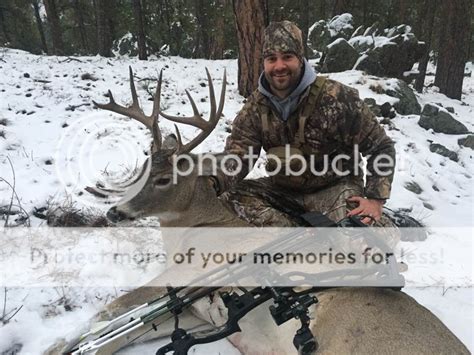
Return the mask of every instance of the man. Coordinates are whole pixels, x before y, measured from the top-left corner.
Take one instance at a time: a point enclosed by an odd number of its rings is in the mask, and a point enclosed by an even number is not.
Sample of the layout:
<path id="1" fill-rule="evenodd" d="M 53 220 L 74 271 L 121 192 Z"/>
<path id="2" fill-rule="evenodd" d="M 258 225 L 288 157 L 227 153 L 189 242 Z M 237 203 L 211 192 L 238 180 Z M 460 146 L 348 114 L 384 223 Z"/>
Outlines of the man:
<path id="1" fill-rule="evenodd" d="M 274 187 L 285 190 L 308 211 L 323 212 L 335 222 L 349 215 L 361 215 L 363 223 L 370 224 L 381 220 L 383 203 L 389 198 L 395 159 L 394 143 L 387 136 L 373 114 L 359 97 L 357 91 L 340 83 L 317 75 L 305 59 L 301 31 L 296 25 L 288 21 L 271 23 L 265 30 L 263 54 L 264 60 L 264 71 L 260 77 L 258 89 L 251 95 L 233 122 L 232 132 L 226 143 L 226 154 L 236 154 L 244 160 L 244 170 L 235 175 L 220 177 L 221 190 L 225 190 L 246 176 L 252 163 L 247 157 L 250 149 L 258 155 L 262 147 L 267 153 L 268 162 L 266 167 Z M 357 164 L 361 162 L 359 151 L 367 158 L 367 173 L 365 187 L 362 169 Z M 300 175 L 290 174 L 289 170 L 298 171 Z"/>

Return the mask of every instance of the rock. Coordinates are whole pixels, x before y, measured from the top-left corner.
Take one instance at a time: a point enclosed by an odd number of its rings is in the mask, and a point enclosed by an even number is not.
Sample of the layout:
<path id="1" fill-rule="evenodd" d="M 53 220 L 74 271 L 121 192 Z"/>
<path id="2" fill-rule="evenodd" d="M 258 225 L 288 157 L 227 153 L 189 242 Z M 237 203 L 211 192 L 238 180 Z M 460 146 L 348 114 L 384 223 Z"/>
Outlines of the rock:
<path id="1" fill-rule="evenodd" d="M 328 44 L 340 38 L 349 39 L 354 32 L 353 21 L 353 15 L 346 13 L 336 16 L 327 22 L 323 20 L 316 22 L 310 27 L 308 37 L 309 46 L 313 51 L 326 52 Z"/>
<path id="2" fill-rule="evenodd" d="M 396 89 L 392 90 L 393 89 L 386 90 L 385 93 L 390 96 L 395 97 L 400 100 L 393 105 L 397 112 L 402 115 L 420 115 L 421 107 L 412 89 L 402 80 L 398 80 L 398 84 Z"/>
<path id="3" fill-rule="evenodd" d="M 447 111 L 441 110 L 436 106 L 431 104 L 426 104 L 423 108 L 418 124 L 422 127 L 426 129 L 433 129 L 435 132 L 449 134 L 462 134 L 469 133 L 465 125 L 453 118 Z"/>
<path id="4" fill-rule="evenodd" d="M 413 181 L 409 182 L 407 182 L 404 186 L 407 190 L 412 192 L 416 194 L 421 194 L 423 191 L 419 184 Z"/>
<path id="5" fill-rule="evenodd" d="M 470 135 L 465 138 L 462 138 L 458 140 L 458 144 L 461 146 L 467 147 L 472 149 L 473 151 L 474 149 L 474 135 Z"/>
<path id="6" fill-rule="evenodd" d="M 423 206 L 428 209 L 433 210 L 435 209 L 432 205 L 426 202 L 423 202 Z"/>
<path id="7" fill-rule="evenodd" d="M 373 25 L 367 28 L 363 35 L 366 36 L 374 36 L 379 32 L 380 24 L 377 22 L 376 21 Z"/>
<path id="8" fill-rule="evenodd" d="M 377 105 L 375 99 L 371 98 L 365 98 L 364 101 L 372 112 L 373 112 L 375 116 L 380 116 L 381 114 L 380 106 Z"/>
<path id="9" fill-rule="evenodd" d="M 445 109 L 449 112 L 454 114 L 455 112 L 453 107 L 445 107 Z"/>
<path id="10" fill-rule="evenodd" d="M 444 146 L 440 144 L 435 143 L 431 143 L 429 147 L 430 151 L 436 153 L 440 155 L 448 158 L 453 161 L 458 162 L 459 158 L 457 153 L 448 149 Z"/>
<path id="11" fill-rule="evenodd" d="M 421 58 L 425 50 L 426 44 L 423 42 L 419 42 L 413 34 L 406 34 L 402 35 L 398 35 L 375 47 L 364 52 L 366 56 L 360 59 L 355 69 L 365 71 L 369 74 L 384 77 L 393 77 L 401 79 L 405 78 L 404 73 L 410 71 L 415 63 Z"/>
<path id="12" fill-rule="evenodd" d="M 93 74 L 88 73 L 84 73 L 82 74 L 81 75 L 81 80 L 87 80 L 96 81 L 99 80 L 92 75 Z"/>
<path id="13" fill-rule="evenodd" d="M 366 98 L 363 100 L 369 107 L 377 105 L 376 104 L 376 100 L 373 98 Z"/>
<path id="14" fill-rule="evenodd" d="M 357 60 L 359 56 L 357 51 L 343 38 L 339 38 L 328 46 L 328 50 L 323 65 L 323 70 L 326 72 L 340 72 L 352 69 Z"/>
<path id="15" fill-rule="evenodd" d="M 138 48 L 136 39 L 135 39 L 131 33 L 126 33 L 123 37 L 116 40 L 114 42 L 112 46 L 112 51 L 114 54 L 116 53 L 120 55 L 128 55 L 133 57 L 138 55 Z"/>
<path id="16" fill-rule="evenodd" d="M 392 108 L 389 113 L 388 116 L 388 118 L 392 119 L 396 117 L 396 111 Z"/>
<path id="17" fill-rule="evenodd" d="M 353 22 L 353 16 L 348 13 L 344 13 L 339 15 L 334 16 L 328 23 L 328 27 L 332 33 L 333 39 L 340 38 L 349 39 L 354 31 Z"/>
<path id="18" fill-rule="evenodd" d="M 371 54 L 363 54 L 359 59 L 354 69 L 359 70 L 365 71 L 367 73 L 372 75 L 383 76 L 383 71 L 384 71 L 380 63 L 378 56 L 374 51 L 371 51 Z"/>
<path id="19" fill-rule="evenodd" d="M 373 37 L 369 36 L 357 36 L 350 39 L 349 42 L 359 53 L 363 53 L 370 49 L 374 48 L 374 41 Z"/>
<path id="20" fill-rule="evenodd" d="M 411 33 L 412 29 L 411 26 L 403 24 L 396 26 L 389 29 L 384 30 L 385 35 L 389 38 L 391 38 L 400 35 L 407 34 Z"/>
<path id="21" fill-rule="evenodd" d="M 351 38 L 356 38 L 354 37 L 362 36 L 364 32 L 364 28 L 363 26 L 359 26 L 353 33 L 351 36 Z"/>
<path id="22" fill-rule="evenodd" d="M 390 112 L 392 108 L 391 104 L 387 102 L 386 102 L 380 106 L 380 112 L 383 117 L 389 117 Z"/>
<path id="23" fill-rule="evenodd" d="M 324 20 L 320 20 L 312 25 L 309 31 L 308 39 L 311 49 L 321 52 L 325 51 L 328 44 L 331 43 L 331 35 L 328 26 Z"/>
<path id="24" fill-rule="evenodd" d="M 30 78 L 30 74 L 29 73 L 25 73 L 22 75 L 26 78 Z"/>

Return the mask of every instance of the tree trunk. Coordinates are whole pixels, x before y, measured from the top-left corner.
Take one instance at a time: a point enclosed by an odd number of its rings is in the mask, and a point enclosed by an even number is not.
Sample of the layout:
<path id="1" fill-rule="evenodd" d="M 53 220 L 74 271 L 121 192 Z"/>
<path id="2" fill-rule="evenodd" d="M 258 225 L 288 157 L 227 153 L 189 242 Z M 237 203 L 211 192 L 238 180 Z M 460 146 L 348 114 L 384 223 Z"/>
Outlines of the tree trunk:
<path id="1" fill-rule="evenodd" d="M 140 0 L 133 0 L 133 6 L 134 14 L 136 25 L 136 34 L 138 45 L 138 54 L 140 60 L 147 60 L 147 54 L 145 34 L 142 8 Z"/>
<path id="2" fill-rule="evenodd" d="M 318 0 L 320 1 L 319 12 L 319 16 L 316 18 L 326 20 L 326 11 L 327 13 L 326 1 L 324 0 Z"/>
<path id="3" fill-rule="evenodd" d="M 238 83 L 239 93 L 245 97 L 249 96 L 257 87 L 258 83 L 258 79 L 263 67 L 262 62 L 263 36 L 264 30 L 267 23 L 265 18 L 266 8 L 266 0 L 233 0 L 233 8 L 235 19 L 239 50 L 238 61 Z"/>
<path id="4" fill-rule="evenodd" d="M 6 41 L 7 42 L 11 42 L 11 38 L 8 32 L 7 26 L 5 21 L 4 8 L 3 9 L 0 5 L 0 21 L 2 29 L 3 34 Z"/>
<path id="5" fill-rule="evenodd" d="M 107 0 L 95 0 L 96 8 L 97 34 L 98 54 L 105 57 L 111 57 L 112 55 L 111 51 L 112 43 L 112 39 L 110 27 L 110 23 L 107 14 L 111 9 L 107 7 Z"/>
<path id="6" fill-rule="evenodd" d="M 38 0 L 32 0 L 32 3 L 34 11 L 36 21 L 38 30 L 40 37 L 43 52 L 48 55 L 48 50 L 46 41 L 44 33 L 43 24 L 40 16 Z"/>
<path id="7" fill-rule="evenodd" d="M 451 0 L 442 2 L 442 8 L 443 20 L 440 33 L 439 53 L 435 81 L 435 85 L 439 87 L 441 93 L 445 94 L 449 97 L 455 99 L 461 99 L 464 74 L 465 64 L 468 59 L 468 51 L 470 38 L 471 12 L 471 0 Z"/>
<path id="8" fill-rule="evenodd" d="M 301 27 L 303 40 L 304 52 L 306 58 L 308 58 L 309 50 L 307 42 L 308 42 L 308 33 L 310 25 L 309 14 L 310 16 L 310 1 L 308 0 L 302 0 L 301 3 L 300 13 L 301 19 Z"/>
<path id="9" fill-rule="evenodd" d="M 195 0 L 196 19 L 198 27 L 197 30 L 198 34 L 195 49 L 194 57 L 202 57 L 208 59 L 211 57 L 211 38 L 210 34 L 211 30 L 209 23 L 209 13 L 208 15 L 206 4 L 204 0 Z"/>
<path id="10" fill-rule="evenodd" d="M 426 49 L 424 54 L 422 58 L 420 59 L 418 67 L 419 74 L 415 82 L 414 86 L 417 92 L 422 93 L 426 74 L 427 66 L 429 62 L 429 55 L 431 48 L 434 20 L 438 3 L 438 0 L 425 0 L 425 4 L 424 11 L 420 11 L 418 15 L 418 22 L 422 22 L 424 20 L 428 20 L 427 26 L 424 30 L 420 26 L 420 31 L 423 35 L 422 37 L 426 44 Z"/>
<path id="11" fill-rule="evenodd" d="M 397 24 L 405 24 L 407 19 L 407 4 L 406 0 L 396 0 L 392 3 L 391 10 L 392 14 L 394 14 L 394 25 Z"/>
<path id="12" fill-rule="evenodd" d="M 81 42 L 81 46 L 84 51 L 88 52 L 89 48 L 87 38 L 87 33 L 85 28 L 83 12 L 80 0 L 74 0 L 73 5 L 74 9 L 75 19 L 79 32 Z"/>
<path id="13" fill-rule="evenodd" d="M 55 0 L 44 0 L 44 4 L 51 33 L 53 48 L 53 53 L 59 55 L 64 53 L 64 46 L 62 38 L 62 33 L 61 29 L 60 22 L 56 6 Z"/>
<path id="14" fill-rule="evenodd" d="M 334 16 L 342 14 L 346 12 L 348 12 L 350 4 L 349 5 L 349 0 L 335 0 L 333 9 L 332 16 Z"/>
<path id="15" fill-rule="evenodd" d="M 227 2 L 226 0 L 217 0 L 217 9 L 216 24 L 214 29 L 212 38 L 211 42 L 210 59 L 216 60 L 217 59 L 223 59 L 223 57 L 225 46 L 225 18 L 224 16 L 226 8 Z"/>

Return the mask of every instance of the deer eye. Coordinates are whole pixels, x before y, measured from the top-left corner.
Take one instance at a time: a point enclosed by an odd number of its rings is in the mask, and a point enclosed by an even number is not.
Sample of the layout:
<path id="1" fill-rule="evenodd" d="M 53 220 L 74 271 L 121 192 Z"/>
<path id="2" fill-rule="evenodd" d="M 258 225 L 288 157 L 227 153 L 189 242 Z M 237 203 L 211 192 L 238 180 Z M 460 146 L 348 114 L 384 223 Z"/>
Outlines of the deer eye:
<path id="1" fill-rule="evenodd" d="M 158 179 L 157 178 L 154 182 L 154 185 L 159 187 L 160 185 L 161 187 L 169 185 L 171 182 L 171 178 L 169 177 L 162 177 Z"/>

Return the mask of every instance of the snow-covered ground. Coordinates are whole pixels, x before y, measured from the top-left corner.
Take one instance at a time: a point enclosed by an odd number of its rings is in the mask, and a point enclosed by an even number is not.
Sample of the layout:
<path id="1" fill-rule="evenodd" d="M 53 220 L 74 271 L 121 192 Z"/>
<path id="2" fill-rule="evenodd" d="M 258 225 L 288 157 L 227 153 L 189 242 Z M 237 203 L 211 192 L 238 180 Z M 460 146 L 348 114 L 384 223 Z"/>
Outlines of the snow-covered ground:
<path id="1" fill-rule="evenodd" d="M 214 132 L 196 151 L 222 151 L 229 124 L 245 100 L 237 93 L 237 62 L 233 60 L 211 61 L 164 57 L 143 61 L 127 58 L 76 57 L 72 58 L 37 56 L 21 51 L 0 49 L 0 178 L 0 206 L 8 206 L 12 198 L 11 184 L 15 187 L 14 210 L 18 210 L 18 205 L 30 214 L 32 226 L 41 226 L 45 221 L 32 216 L 32 210 L 53 203 L 92 207 L 102 212 L 111 207 L 83 191 L 85 186 L 93 186 L 99 180 L 124 186 L 132 177 L 132 171 L 145 160 L 150 140 L 149 132 L 138 123 L 118 115 L 94 109 L 91 101 L 106 102 L 105 92 L 111 88 L 117 103 L 131 103 L 127 67 L 133 66 L 139 96 L 145 112 L 150 114 L 152 107 L 149 93 L 154 91 L 159 71 L 163 69 L 162 107 L 170 114 L 193 114 L 184 90 L 189 90 L 204 116 L 209 112 L 207 81 L 204 68 L 209 68 L 218 93 L 221 87 L 223 71 L 227 70 L 227 87 L 224 117 Z M 407 282 L 406 291 L 433 312 L 472 350 L 473 346 L 473 268 L 472 264 L 473 242 L 473 150 L 458 145 L 457 140 L 464 136 L 453 136 L 427 131 L 416 124 L 420 116 L 397 116 L 392 120 L 394 128 L 386 131 L 397 144 L 397 167 L 392 196 L 387 206 L 393 209 L 410 208 L 412 215 L 431 229 L 428 240 L 420 242 L 403 242 L 401 246 L 409 254 L 439 256 L 440 263 L 429 262 L 409 270 L 405 275 Z M 7 319 L 19 309 L 7 324 L 0 323 L 0 353 L 21 344 L 21 354 L 37 354 L 49 346 L 55 339 L 80 327 L 96 312 L 118 294 L 121 290 L 102 288 L 78 289 L 61 287 L 52 289 L 3 287 L 0 281 L 0 317 Z M 455 117 L 474 132 L 474 77 L 465 77 L 462 101 L 448 99 L 433 87 L 417 97 L 420 103 L 440 103 L 445 107 L 454 107 Z M 362 98 L 373 97 L 380 104 L 394 99 L 369 90 L 370 84 L 393 85 L 393 81 L 364 76 L 360 71 L 349 71 L 329 76 L 357 88 Z M 459 153 L 459 163 L 430 152 L 429 141 L 441 144 Z M 196 349 L 196 353 L 230 353 L 236 350 L 225 340 Z M 184 141 L 195 135 L 195 128 L 179 126 Z M 414 180 L 423 190 L 419 195 L 409 191 L 403 186 Z M 174 132 L 173 123 L 164 120 L 159 124 L 165 132 Z M 139 345 L 132 353 L 152 353 L 155 348 Z"/>

